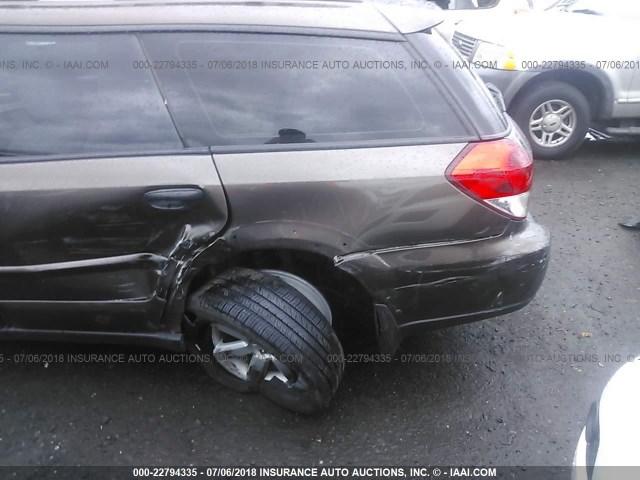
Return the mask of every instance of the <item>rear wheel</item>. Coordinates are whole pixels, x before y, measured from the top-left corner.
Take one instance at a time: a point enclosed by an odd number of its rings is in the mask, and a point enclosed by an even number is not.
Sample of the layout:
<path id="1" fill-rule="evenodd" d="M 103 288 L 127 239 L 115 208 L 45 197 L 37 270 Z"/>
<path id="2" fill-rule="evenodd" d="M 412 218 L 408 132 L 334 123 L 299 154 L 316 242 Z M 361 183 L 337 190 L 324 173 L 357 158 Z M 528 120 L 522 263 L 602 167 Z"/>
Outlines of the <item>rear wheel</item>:
<path id="1" fill-rule="evenodd" d="M 327 305 L 319 292 L 299 278 L 276 272 L 269 273 L 233 267 L 192 294 L 188 302 L 187 316 L 196 333 L 191 347 L 211 357 L 204 365 L 209 374 L 221 384 L 240 392 L 259 392 L 276 404 L 297 412 L 310 414 L 326 409 L 331 403 L 344 371 L 343 351 L 327 317 L 322 311 Z"/>
<path id="2" fill-rule="evenodd" d="M 589 103 L 582 92 L 567 83 L 558 81 L 545 81 L 534 86 L 519 97 L 512 109 L 512 116 L 525 134 L 532 148 L 535 158 L 548 159 L 560 158 L 569 154 L 578 148 L 585 138 L 591 123 L 591 115 Z"/>

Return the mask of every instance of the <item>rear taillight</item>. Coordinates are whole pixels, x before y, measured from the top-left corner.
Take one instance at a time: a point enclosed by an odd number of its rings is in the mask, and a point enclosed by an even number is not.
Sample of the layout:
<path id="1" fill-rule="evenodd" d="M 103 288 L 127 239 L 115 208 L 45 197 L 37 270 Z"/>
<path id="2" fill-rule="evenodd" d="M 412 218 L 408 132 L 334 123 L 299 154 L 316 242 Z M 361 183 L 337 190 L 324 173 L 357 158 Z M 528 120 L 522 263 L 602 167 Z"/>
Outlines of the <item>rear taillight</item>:
<path id="1" fill-rule="evenodd" d="M 500 140 L 483 143 L 471 144 L 463 150 L 447 169 L 446 174 L 447 179 L 457 188 L 470 197 L 492 208 L 500 213 L 516 219 L 522 219 L 527 216 L 529 192 L 532 184 L 533 160 L 521 146 L 509 140 Z"/>

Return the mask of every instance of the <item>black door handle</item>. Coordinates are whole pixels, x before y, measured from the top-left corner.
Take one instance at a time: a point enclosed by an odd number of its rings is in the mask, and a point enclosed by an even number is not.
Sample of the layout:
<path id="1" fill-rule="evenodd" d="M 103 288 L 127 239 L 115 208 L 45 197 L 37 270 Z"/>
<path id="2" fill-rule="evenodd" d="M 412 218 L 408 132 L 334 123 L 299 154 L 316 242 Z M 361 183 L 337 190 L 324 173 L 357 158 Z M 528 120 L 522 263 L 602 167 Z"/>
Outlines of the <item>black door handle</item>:
<path id="1" fill-rule="evenodd" d="M 204 195 L 200 188 L 172 188 L 156 190 L 145 193 L 144 198 L 153 208 L 161 210 L 186 210 L 193 207 L 201 201 Z"/>

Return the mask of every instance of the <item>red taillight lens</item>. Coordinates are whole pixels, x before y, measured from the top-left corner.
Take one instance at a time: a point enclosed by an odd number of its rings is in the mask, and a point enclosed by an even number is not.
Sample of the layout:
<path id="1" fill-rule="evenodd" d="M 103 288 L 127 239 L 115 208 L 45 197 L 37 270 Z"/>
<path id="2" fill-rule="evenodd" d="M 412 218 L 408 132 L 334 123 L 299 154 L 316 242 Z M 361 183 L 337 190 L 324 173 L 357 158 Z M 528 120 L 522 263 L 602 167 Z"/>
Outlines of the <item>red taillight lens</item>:
<path id="1" fill-rule="evenodd" d="M 448 180 L 464 193 L 477 200 L 483 201 L 503 213 L 516 218 L 524 218 L 526 214 L 526 195 L 531 188 L 533 172 L 533 160 L 521 146 L 509 140 L 499 140 L 490 142 L 473 144 L 466 148 L 447 169 L 446 175 Z M 509 197 L 517 197 L 525 200 L 524 206 L 511 208 L 507 206 Z M 505 201 L 496 201 L 503 198 Z"/>
<path id="2" fill-rule="evenodd" d="M 492 199 L 522 194 L 530 190 L 532 181 L 533 161 L 528 155 L 525 150 L 509 140 L 502 140 L 498 141 L 475 144 L 467 148 L 447 169 L 447 178 L 453 183 L 474 194 L 481 199 Z"/>

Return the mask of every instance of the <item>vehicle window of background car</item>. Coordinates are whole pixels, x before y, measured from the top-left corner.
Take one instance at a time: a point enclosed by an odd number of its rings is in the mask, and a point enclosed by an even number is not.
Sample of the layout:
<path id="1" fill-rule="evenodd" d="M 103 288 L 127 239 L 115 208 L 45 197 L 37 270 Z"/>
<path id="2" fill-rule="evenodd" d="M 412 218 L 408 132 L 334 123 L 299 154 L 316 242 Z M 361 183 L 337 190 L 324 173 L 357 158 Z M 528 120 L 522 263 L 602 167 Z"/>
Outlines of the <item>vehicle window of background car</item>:
<path id="1" fill-rule="evenodd" d="M 574 0 L 559 4 L 558 7 L 568 12 L 608 16 L 613 16 L 636 19 L 640 19 L 640 2 L 636 0 Z"/>
<path id="2" fill-rule="evenodd" d="M 492 8 L 498 5 L 501 0 L 449 0 L 448 10 L 467 10 L 483 8 Z"/>
<path id="3" fill-rule="evenodd" d="M 546 10 L 552 8 L 557 5 L 560 0 L 531 0 L 532 2 L 533 8 L 537 10 Z"/>
<path id="4" fill-rule="evenodd" d="M 453 138 L 469 134 L 449 104 L 424 71 L 411 68 L 411 58 L 401 43 L 335 38 L 269 34 L 199 33 L 165 34 L 145 34 L 142 39 L 152 60 L 166 60 L 198 64 L 196 69 L 157 69 L 157 74 L 169 107 L 184 140 L 190 146 L 221 146 L 290 143 L 347 142 L 372 140 Z"/>
<path id="5" fill-rule="evenodd" d="M 145 59 L 138 41 L 131 35 L 101 35 L 1 34 L 2 58 L 7 59 L 0 71 L 0 155 L 63 154 L 174 149 L 183 147 L 173 124 L 149 70 L 134 68 L 134 62 Z"/>

